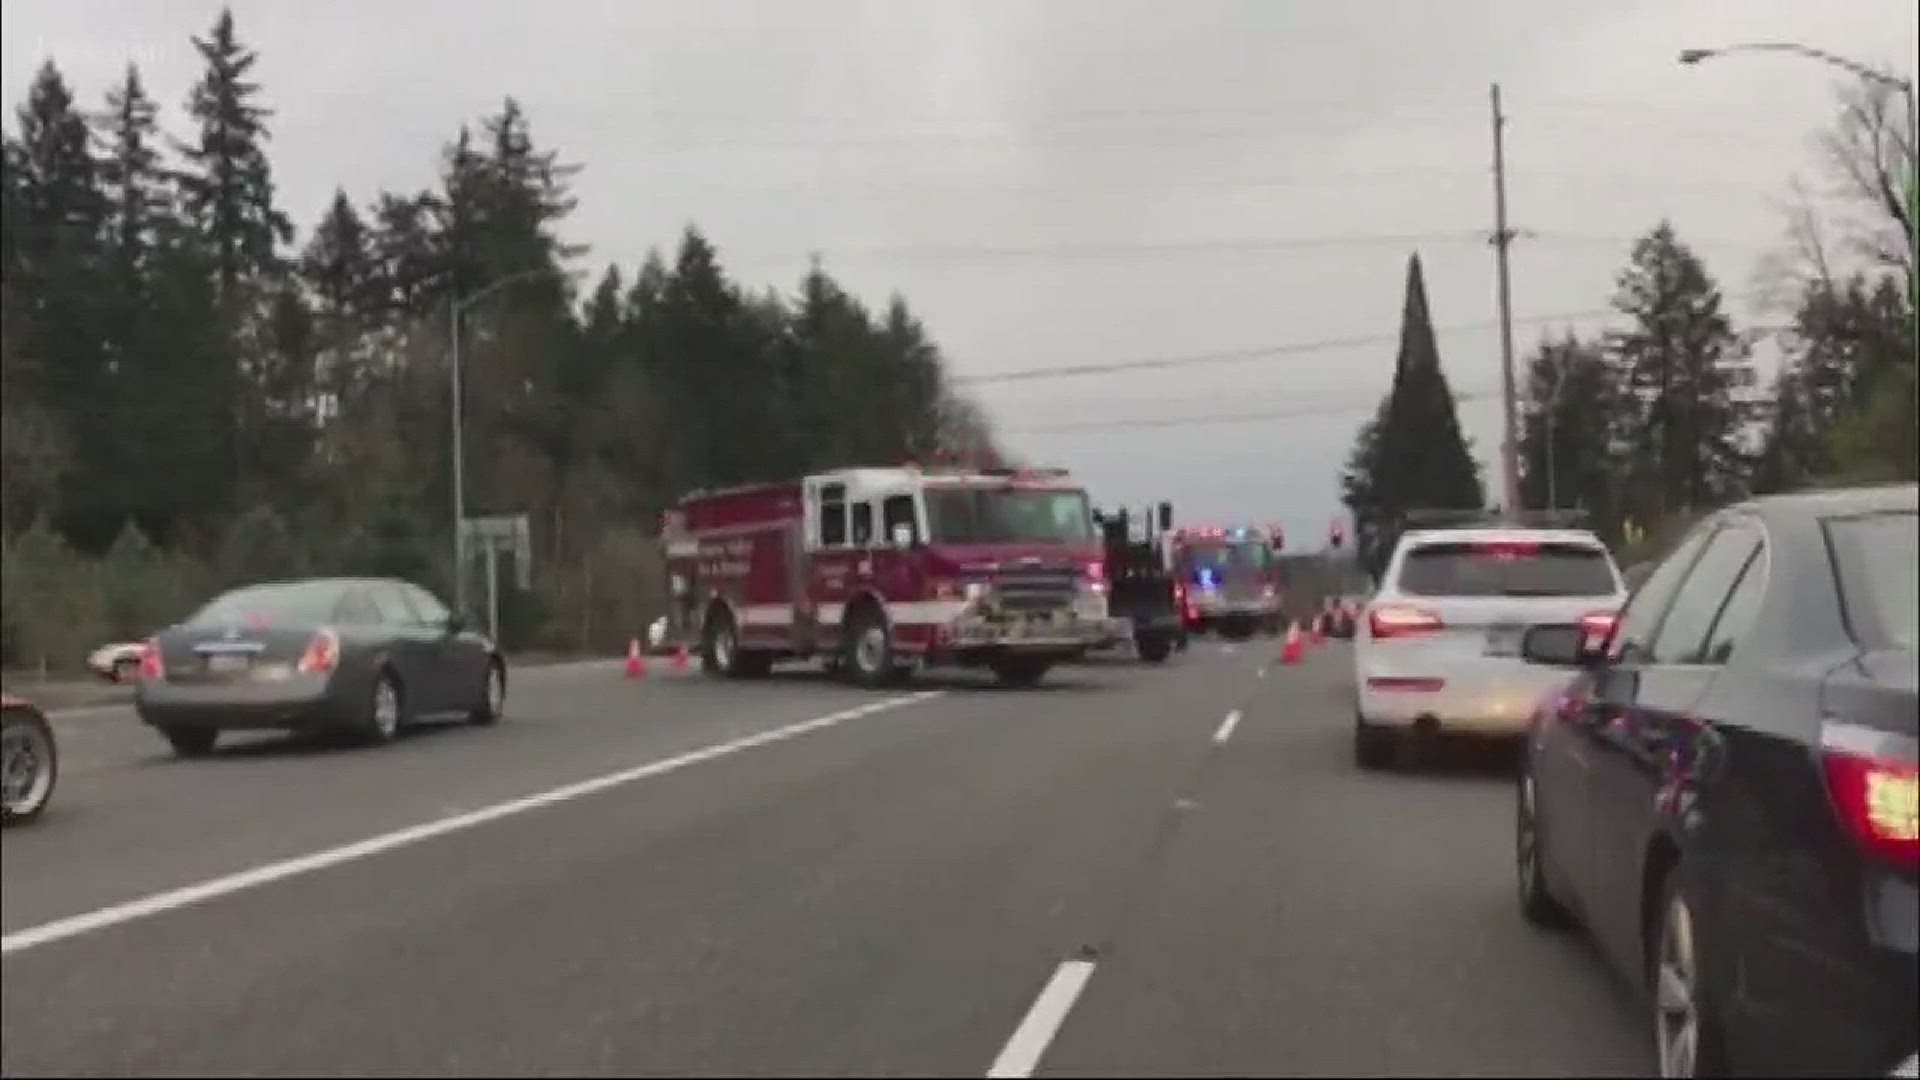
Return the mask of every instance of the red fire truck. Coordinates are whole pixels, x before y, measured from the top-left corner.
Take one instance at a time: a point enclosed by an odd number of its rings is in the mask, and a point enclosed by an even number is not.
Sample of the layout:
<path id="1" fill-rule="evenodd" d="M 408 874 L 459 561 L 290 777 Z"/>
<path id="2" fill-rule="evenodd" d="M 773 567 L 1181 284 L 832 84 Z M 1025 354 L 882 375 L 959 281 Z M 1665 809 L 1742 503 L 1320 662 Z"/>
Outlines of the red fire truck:
<path id="1" fill-rule="evenodd" d="M 978 470 L 910 466 L 859 468 L 689 495 L 663 519 L 670 604 L 669 637 L 699 651 L 706 672 L 732 678 L 763 675 L 780 659 L 817 659 L 866 686 L 902 682 L 915 666 L 955 665 L 990 668 L 1005 685 L 1032 686 L 1054 665 L 1122 641 L 1131 628 L 1109 615 L 1102 545 L 1085 491 L 1062 470 Z"/>

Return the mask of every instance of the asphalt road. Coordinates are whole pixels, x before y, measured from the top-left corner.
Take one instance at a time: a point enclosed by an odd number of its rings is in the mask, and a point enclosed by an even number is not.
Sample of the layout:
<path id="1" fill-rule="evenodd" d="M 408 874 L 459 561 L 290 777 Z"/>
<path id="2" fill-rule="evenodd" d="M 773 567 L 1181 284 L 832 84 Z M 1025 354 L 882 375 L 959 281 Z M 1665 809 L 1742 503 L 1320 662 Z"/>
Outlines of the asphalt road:
<path id="1" fill-rule="evenodd" d="M 515 679 L 502 725 L 427 729 L 383 750 L 332 750 L 261 739 L 195 762 L 177 760 L 118 708 L 59 717 L 66 769 L 48 816 L 0 845 L 0 1069 L 7 1074 L 240 1074 L 985 1075 L 1645 1075 L 1653 1070 L 1637 1008 L 1580 939 L 1525 928 L 1512 898 L 1510 772 L 1471 758 L 1410 774 L 1362 775 L 1351 764 L 1344 648 L 1328 645 L 1297 667 L 1274 666 L 1268 641 L 1229 649 L 1206 641 L 1163 667 L 1104 664 L 1059 671 L 1037 692 L 1000 691 L 969 677 L 924 680 L 902 693 L 861 693 L 806 674 L 729 685 L 689 676 L 623 681 L 614 663 L 526 671 Z"/>

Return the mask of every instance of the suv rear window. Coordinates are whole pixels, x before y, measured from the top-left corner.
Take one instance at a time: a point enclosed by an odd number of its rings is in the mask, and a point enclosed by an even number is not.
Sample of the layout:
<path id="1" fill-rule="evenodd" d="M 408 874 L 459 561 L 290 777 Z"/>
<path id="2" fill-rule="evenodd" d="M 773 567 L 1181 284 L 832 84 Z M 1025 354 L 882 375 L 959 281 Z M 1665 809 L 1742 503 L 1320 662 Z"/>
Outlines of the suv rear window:
<path id="1" fill-rule="evenodd" d="M 1409 550 L 1399 572 L 1398 591 L 1416 596 L 1603 596 L 1615 593 L 1617 584 L 1607 552 L 1592 545 L 1562 542 L 1500 541 L 1432 541 Z"/>

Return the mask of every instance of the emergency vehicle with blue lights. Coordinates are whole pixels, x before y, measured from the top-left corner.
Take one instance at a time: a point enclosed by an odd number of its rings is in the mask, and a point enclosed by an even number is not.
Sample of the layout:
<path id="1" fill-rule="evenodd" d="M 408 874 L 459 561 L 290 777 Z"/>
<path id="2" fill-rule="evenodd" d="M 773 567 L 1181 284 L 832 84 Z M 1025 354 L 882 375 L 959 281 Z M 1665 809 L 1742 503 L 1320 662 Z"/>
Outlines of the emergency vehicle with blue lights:
<path id="1" fill-rule="evenodd" d="M 1185 620 L 1190 632 L 1214 631 L 1231 638 L 1246 638 L 1257 632 L 1278 633 L 1283 622 L 1279 556 L 1284 536 L 1279 526 L 1260 527 L 1243 525 L 1187 527 L 1175 531 L 1172 546 L 1176 580 L 1180 587 Z"/>

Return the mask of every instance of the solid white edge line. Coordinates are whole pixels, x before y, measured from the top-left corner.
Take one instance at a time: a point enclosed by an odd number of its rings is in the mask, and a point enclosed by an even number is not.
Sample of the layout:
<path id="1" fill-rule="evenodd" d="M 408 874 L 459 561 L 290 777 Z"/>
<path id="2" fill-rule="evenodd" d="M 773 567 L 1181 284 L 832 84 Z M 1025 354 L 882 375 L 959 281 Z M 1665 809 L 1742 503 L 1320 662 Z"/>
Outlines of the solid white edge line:
<path id="1" fill-rule="evenodd" d="M 1069 960 L 1060 964 L 986 1074 L 990 1078 L 1023 1078 L 1031 1075 L 1092 975 L 1096 963 L 1084 960 Z"/>
<path id="2" fill-rule="evenodd" d="M 317 871 L 535 809 L 558 804 L 752 748 L 778 742 L 869 715 L 941 696 L 945 690 L 930 690 L 886 699 L 721 743 L 493 805 L 338 846 L 22 929 L 0 937 L 1 956 L 195 904 L 302 874 Z"/>
<path id="3" fill-rule="evenodd" d="M 1226 742 L 1231 736 L 1242 716 L 1242 710 L 1236 709 L 1227 713 L 1223 721 L 1215 733 L 1213 741 L 1217 744 Z"/>

